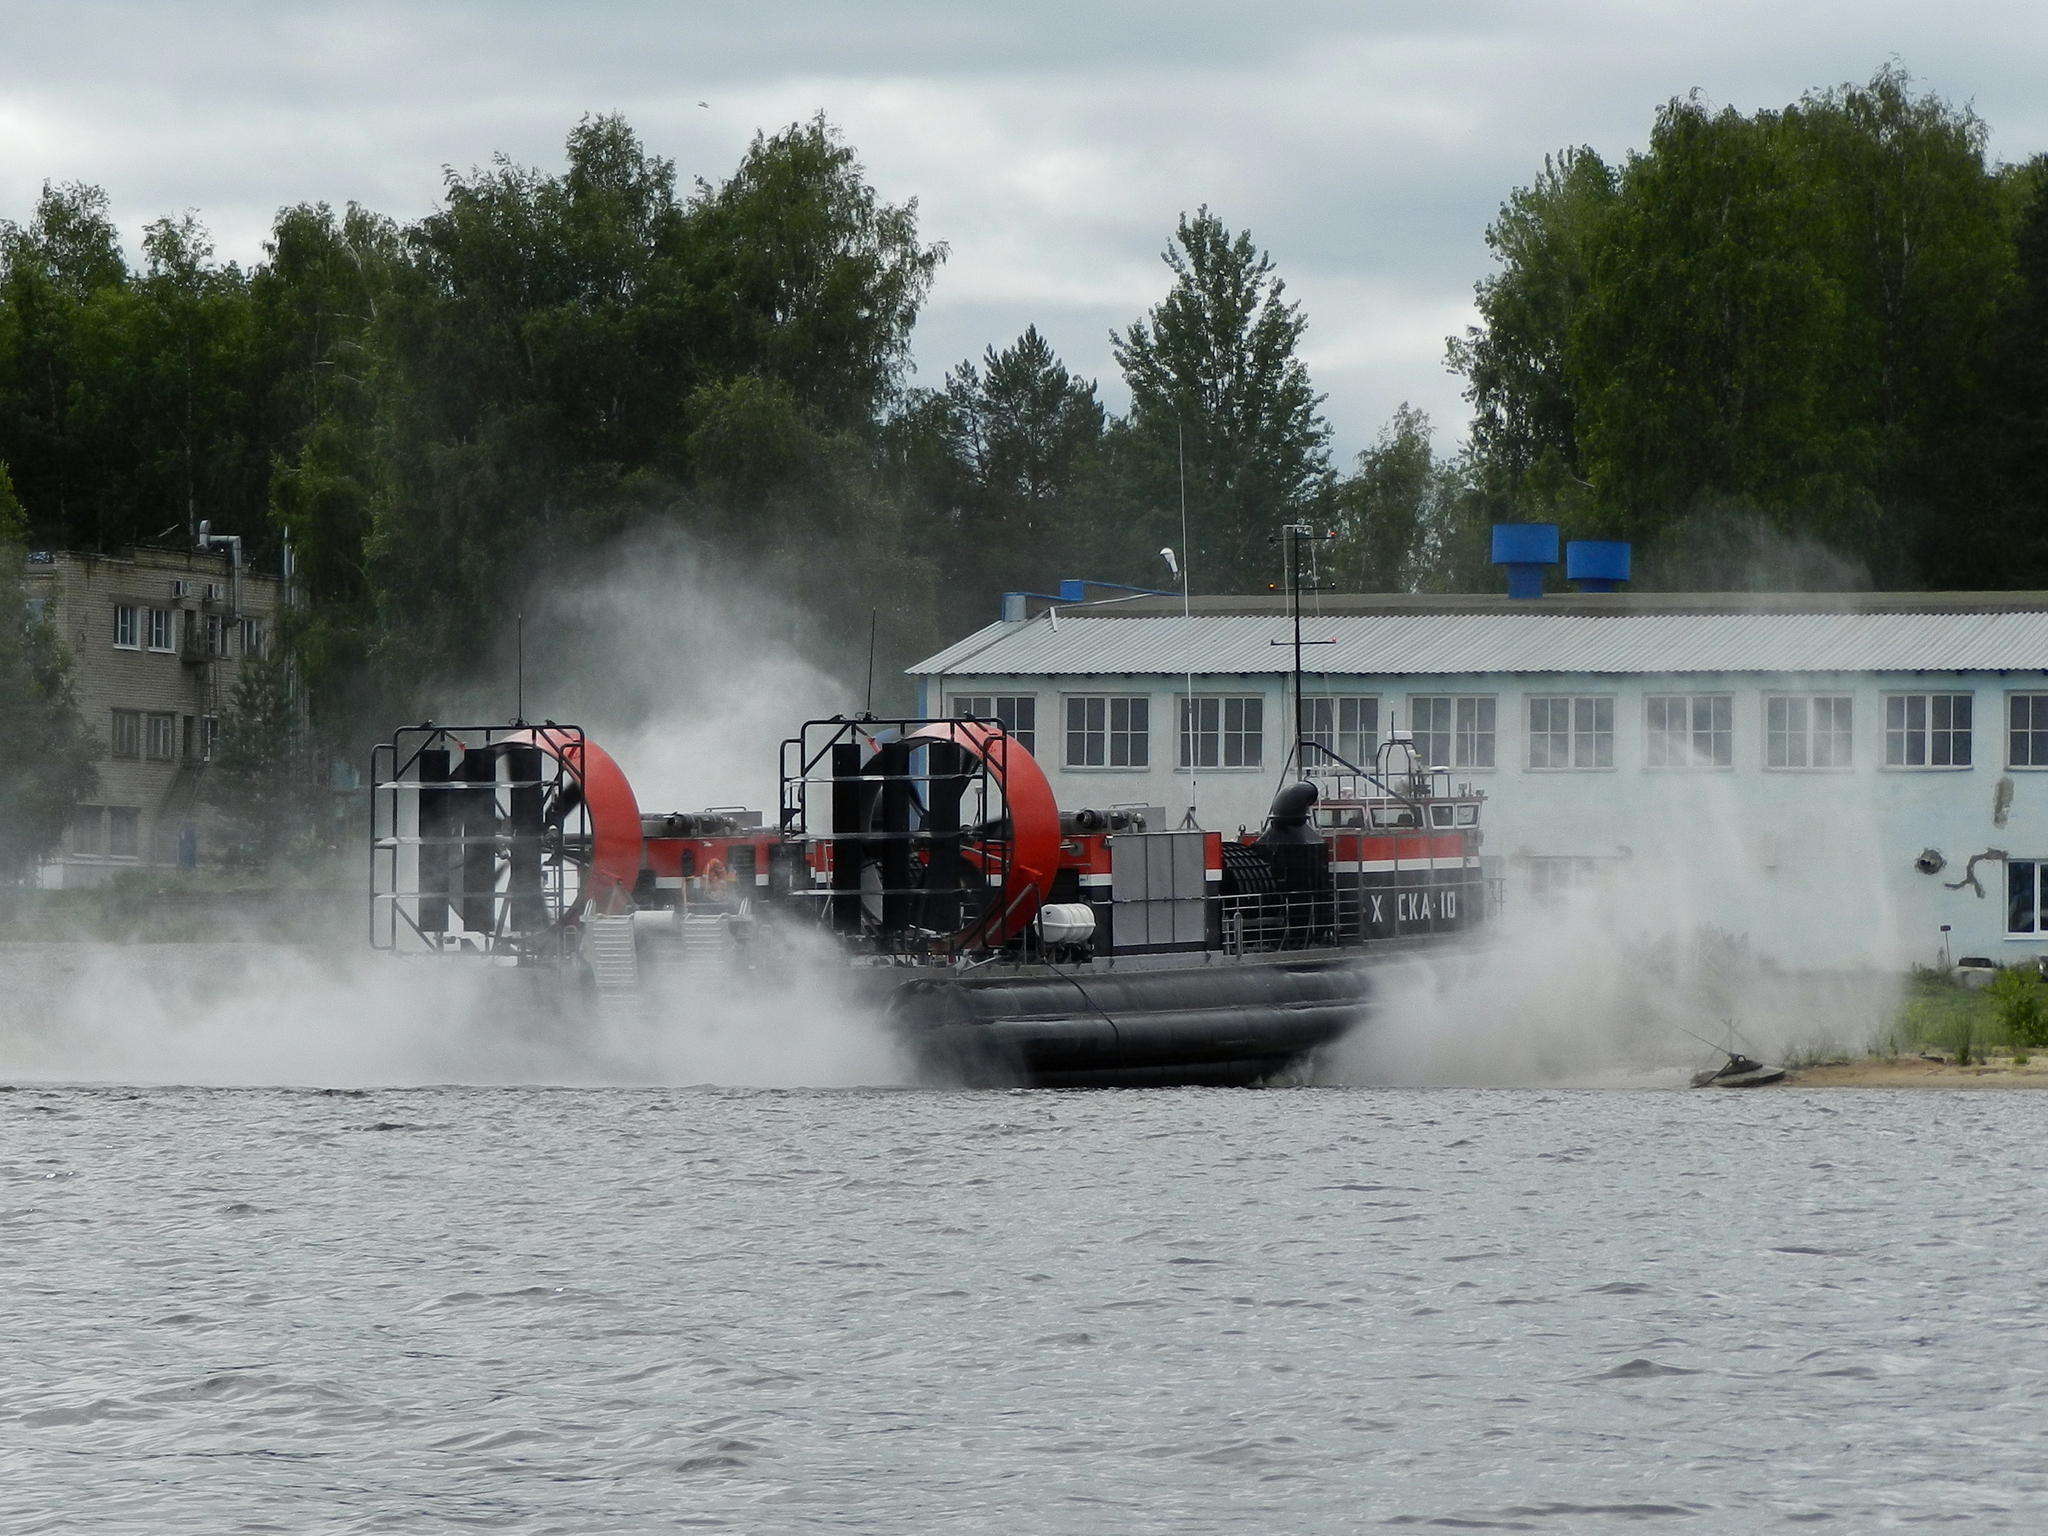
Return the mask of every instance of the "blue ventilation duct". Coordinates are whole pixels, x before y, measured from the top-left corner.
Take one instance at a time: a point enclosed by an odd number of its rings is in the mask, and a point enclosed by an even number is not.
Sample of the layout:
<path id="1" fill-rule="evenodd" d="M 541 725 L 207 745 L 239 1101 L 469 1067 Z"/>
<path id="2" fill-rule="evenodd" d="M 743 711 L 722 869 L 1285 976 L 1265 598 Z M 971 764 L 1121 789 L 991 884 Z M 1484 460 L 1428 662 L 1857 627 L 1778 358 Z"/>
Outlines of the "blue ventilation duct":
<path id="1" fill-rule="evenodd" d="M 1631 580 L 1631 546 L 1628 542 L 1605 541 L 1571 541 L 1566 548 L 1566 579 L 1578 583 L 1581 592 L 1617 592 L 1621 583 Z"/>
<path id="2" fill-rule="evenodd" d="M 1555 524 L 1500 524 L 1493 527 L 1491 563 L 1508 568 L 1508 597 L 1515 599 L 1537 599 L 1543 596 L 1543 568 L 1558 563 L 1559 533 Z"/>

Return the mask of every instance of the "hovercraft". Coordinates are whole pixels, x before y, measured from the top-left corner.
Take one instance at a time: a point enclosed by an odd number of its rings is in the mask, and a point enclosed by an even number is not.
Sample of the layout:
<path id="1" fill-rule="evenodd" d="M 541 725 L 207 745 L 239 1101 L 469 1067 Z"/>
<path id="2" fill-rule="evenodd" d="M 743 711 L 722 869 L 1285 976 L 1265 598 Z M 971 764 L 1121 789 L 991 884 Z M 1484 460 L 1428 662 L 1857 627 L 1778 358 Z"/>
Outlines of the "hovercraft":
<path id="1" fill-rule="evenodd" d="M 1483 796 L 1424 766 L 1398 736 L 1361 768 L 1323 751 L 1313 771 L 1282 785 L 1260 832 L 1231 838 L 1191 826 L 1167 828 L 1163 811 L 1061 809 L 1033 755 L 994 719 L 813 719 L 782 746 L 780 806 L 773 822 L 746 808 L 645 814 L 617 763 L 575 726 L 418 727 L 400 731 L 372 757 L 372 941 L 391 951 L 482 958 L 555 977 L 598 1009 L 621 1010 L 673 989 L 771 986 L 823 954 L 851 1005 L 873 1010 L 934 1081 L 975 1086 L 1146 1086 L 1251 1084 L 1296 1074 L 1375 1011 L 1374 971 L 1394 957 L 1471 938 L 1486 923 L 1490 897 L 1478 856 Z"/>

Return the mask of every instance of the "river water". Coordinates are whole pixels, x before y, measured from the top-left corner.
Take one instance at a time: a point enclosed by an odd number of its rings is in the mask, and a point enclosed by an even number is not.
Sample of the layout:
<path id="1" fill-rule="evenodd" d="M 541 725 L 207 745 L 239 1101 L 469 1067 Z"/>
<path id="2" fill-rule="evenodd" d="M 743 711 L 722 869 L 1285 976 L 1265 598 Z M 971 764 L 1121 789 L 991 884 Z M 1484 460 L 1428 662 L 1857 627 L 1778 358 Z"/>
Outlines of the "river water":
<path id="1" fill-rule="evenodd" d="M 777 1531 L 1324 1532 L 1372 1527 L 1542 1531 L 1959 1528 L 2033 1531 L 2048 1525 L 2043 1098 L 2021 1093 L 1300 1089 L 1114 1093 L 477 1088 L 340 1091 L 21 1086 L 0 1094 L 0 1526 L 9 1531 Z"/>

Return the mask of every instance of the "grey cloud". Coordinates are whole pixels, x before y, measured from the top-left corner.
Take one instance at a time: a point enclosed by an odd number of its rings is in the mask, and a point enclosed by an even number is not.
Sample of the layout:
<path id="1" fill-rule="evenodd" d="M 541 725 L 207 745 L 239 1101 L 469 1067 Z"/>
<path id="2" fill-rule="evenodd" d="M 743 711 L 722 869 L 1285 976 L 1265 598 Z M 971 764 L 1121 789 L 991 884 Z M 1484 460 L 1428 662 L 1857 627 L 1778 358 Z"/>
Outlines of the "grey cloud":
<path id="1" fill-rule="evenodd" d="M 1119 401 L 1107 336 L 1164 291 L 1157 255 L 1178 213 L 1205 202 L 1270 248 L 1310 319 L 1309 353 L 1344 455 L 1362 448 L 1403 398 L 1429 409 L 1448 438 L 1463 426 L 1457 381 L 1442 369 L 1443 335 L 1464 323 L 1473 283 L 1490 270 L 1481 234 L 1502 198 L 1558 147 L 1586 142 L 1613 159 L 1644 143 L 1658 103 L 1693 88 L 1745 111 L 1868 74 L 1895 55 L 1928 86 L 1979 107 L 2007 159 L 2048 147 L 2048 105 L 2035 88 L 2048 14 L 2013 2 L 1941 10 L 1886 4 L 1304 4 L 1260 13 L 1238 4 L 785 4 L 780 6 L 463 4 L 192 4 L 0 6 L 0 217 L 24 216 L 44 177 L 100 181 L 128 230 L 158 214 L 196 207 L 228 257 L 254 259 L 276 208 L 302 199 L 357 200 L 404 218 L 433 206 L 444 165 L 472 166 L 499 150 L 527 163 L 556 164 L 564 132 L 583 112 L 620 110 L 687 176 L 725 174 L 753 132 L 824 111 L 848 133 L 886 196 L 920 198 L 925 232 L 954 247 L 917 338 L 921 382 L 1034 322 Z"/>

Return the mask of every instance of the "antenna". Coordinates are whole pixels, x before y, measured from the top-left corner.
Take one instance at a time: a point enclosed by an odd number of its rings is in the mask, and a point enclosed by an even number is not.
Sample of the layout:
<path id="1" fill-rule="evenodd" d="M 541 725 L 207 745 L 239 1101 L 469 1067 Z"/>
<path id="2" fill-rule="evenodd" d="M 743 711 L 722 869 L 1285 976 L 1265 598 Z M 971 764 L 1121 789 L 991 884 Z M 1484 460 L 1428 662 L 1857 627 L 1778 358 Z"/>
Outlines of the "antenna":
<path id="1" fill-rule="evenodd" d="M 868 651 L 866 694 L 863 713 L 865 717 L 872 718 L 872 694 L 878 618 L 878 605 L 871 607 L 870 637 Z"/>
<path id="2" fill-rule="evenodd" d="M 524 707 L 523 644 L 523 612 L 515 615 L 516 635 L 516 691 L 515 724 L 523 726 L 525 722 Z"/>
<path id="3" fill-rule="evenodd" d="M 1294 740 L 1281 771 L 1283 784 L 1290 766 L 1306 777 L 1309 771 L 1309 749 L 1320 745 L 1310 740 L 1304 711 L 1302 650 L 1305 645 L 1336 644 L 1334 639 L 1303 640 L 1301 629 L 1301 539 L 1314 533 L 1307 525 L 1290 523 L 1283 526 L 1268 542 L 1281 544 L 1284 574 L 1288 589 L 1288 610 L 1291 621 L 1291 640 L 1275 639 L 1268 641 L 1272 645 L 1291 645 L 1293 654 L 1291 685 L 1294 716 Z"/>
<path id="4" fill-rule="evenodd" d="M 1188 748 L 1189 788 L 1189 806 L 1182 823 L 1184 829 L 1198 829 L 1197 812 L 1199 782 L 1197 761 L 1199 754 L 1196 745 L 1192 625 L 1184 624 L 1190 664 L 1186 677 L 1186 694 L 1182 712 L 1183 736 Z M 1168 563 L 1181 579 L 1184 622 L 1191 617 L 1190 587 L 1192 550 L 1189 544 L 1185 470 L 1184 427 L 1176 414 L 1178 485 L 1179 489 L 1182 561 L 1176 564 L 1168 552 Z"/>

